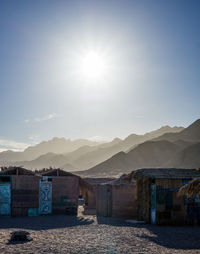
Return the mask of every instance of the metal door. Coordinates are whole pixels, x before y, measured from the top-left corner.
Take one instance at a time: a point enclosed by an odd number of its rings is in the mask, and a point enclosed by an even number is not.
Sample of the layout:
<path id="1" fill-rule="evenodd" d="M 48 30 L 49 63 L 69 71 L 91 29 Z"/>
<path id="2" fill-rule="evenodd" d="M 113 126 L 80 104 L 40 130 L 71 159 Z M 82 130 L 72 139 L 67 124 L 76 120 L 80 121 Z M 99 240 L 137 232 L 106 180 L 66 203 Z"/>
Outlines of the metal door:
<path id="1" fill-rule="evenodd" d="M 151 184 L 151 222 L 152 224 L 156 224 L 156 184 Z"/>
<path id="2" fill-rule="evenodd" d="M 52 182 L 44 181 L 41 180 L 40 182 L 39 199 L 39 214 L 51 214 L 52 212 Z"/>
<path id="3" fill-rule="evenodd" d="M 7 216 L 11 215 L 11 192 L 10 183 L 0 183 L 0 216 Z"/>

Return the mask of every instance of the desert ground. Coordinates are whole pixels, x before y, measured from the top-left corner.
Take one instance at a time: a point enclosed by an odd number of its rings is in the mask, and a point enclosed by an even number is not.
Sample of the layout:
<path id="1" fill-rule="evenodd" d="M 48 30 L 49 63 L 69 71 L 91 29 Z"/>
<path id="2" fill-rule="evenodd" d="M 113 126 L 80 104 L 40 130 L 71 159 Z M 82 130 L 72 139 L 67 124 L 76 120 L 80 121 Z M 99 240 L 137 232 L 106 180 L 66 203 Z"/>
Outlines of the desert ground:
<path id="1" fill-rule="evenodd" d="M 191 254 L 196 253 L 200 253 L 200 227 L 173 227 L 129 224 L 122 220 L 118 220 L 110 218 L 101 218 L 94 216 L 77 216 L 79 217 L 60 215 L 54 216 L 27 217 L 7 218 L 0 218 L 0 253 L 82 253 L 131 253 L 160 253 L 158 254 L 168 253 Z M 25 230 L 31 233 L 33 240 L 29 242 L 10 243 L 9 240 L 11 232 L 16 230 Z"/>

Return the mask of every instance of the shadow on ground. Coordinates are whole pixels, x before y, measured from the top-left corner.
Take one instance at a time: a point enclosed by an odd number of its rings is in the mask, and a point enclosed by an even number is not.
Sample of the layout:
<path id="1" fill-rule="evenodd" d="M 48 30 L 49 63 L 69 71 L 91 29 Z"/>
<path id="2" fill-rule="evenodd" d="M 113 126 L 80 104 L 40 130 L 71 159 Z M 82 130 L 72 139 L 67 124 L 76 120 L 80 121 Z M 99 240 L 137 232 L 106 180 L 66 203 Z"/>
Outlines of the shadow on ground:
<path id="1" fill-rule="evenodd" d="M 41 230 L 55 229 L 59 228 L 72 227 L 84 225 L 89 225 L 93 223 L 95 221 L 92 219 L 81 217 L 62 215 L 55 215 L 53 216 L 48 216 L 28 217 L 8 217 L 0 218 L 0 229 L 6 229 L 13 228 L 20 229 Z"/>
<path id="2" fill-rule="evenodd" d="M 70 216 L 62 215 L 55 215 L 53 216 L 23 217 L 9 218 L 0 218 L 0 229 L 9 229 L 38 230 L 43 230 L 63 228 L 90 225 L 92 225 L 92 228 L 88 227 L 87 231 L 93 230 L 96 234 L 100 229 L 105 230 L 104 225 L 113 227 L 112 231 L 121 232 L 121 229 L 113 229 L 116 227 L 122 227 L 122 232 L 126 231 L 128 236 L 122 234 L 116 234 L 114 238 L 117 242 L 119 238 L 121 241 L 130 242 L 131 240 L 141 242 L 145 241 L 145 245 L 151 243 L 162 246 L 169 249 L 172 249 L 173 254 L 173 249 L 177 250 L 181 253 L 181 250 L 200 250 L 200 227 L 195 227 L 187 226 L 183 227 L 167 226 L 156 226 L 145 224 L 141 225 L 137 224 L 133 224 L 127 223 L 123 220 L 116 219 L 112 218 L 87 216 L 83 217 Z M 105 229 L 109 231 L 109 227 Z"/>
<path id="3" fill-rule="evenodd" d="M 134 234 L 136 238 L 137 237 L 142 239 L 146 239 L 148 241 L 156 244 L 170 249 L 185 250 L 200 250 L 200 227 L 196 226 L 197 227 L 187 226 L 160 226 L 145 224 L 135 224 L 127 223 L 123 220 L 121 220 L 105 217 L 97 217 L 97 220 L 98 224 L 103 224 L 113 226 L 122 227 L 120 226 L 133 227 L 134 229 L 138 228 L 138 233 Z M 136 231 L 134 230 L 133 232 L 137 232 L 137 229 Z M 145 229 L 143 230 L 140 229 Z"/>
<path id="4" fill-rule="evenodd" d="M 190 250 L 194 249 L 195 250 L 199 249 L 200 251 L 200 227 L 191 227 L 187 226 L 183 227 L 178 227 L 170 226 L 172 227 L 164 226 L 158 226 L 146 225 L 145 228 L 151 233 L 149 234 L 145 234 L 137 235 L 137 237 L 139 237 L 143 239 L 146 239 L 158 245 L 164 246 L 164 247 L 172 249 L 185 250 Z M 140 227 L 142 226 L 137 226 Z"/>
<path id="5" fill-rule="evenodd" d="M 125 226 L 129 227 L 134 225 L 132 224 L 130 224 L 126 223 L 124 219 L 118 219 L 109 217 L 105 217 L 97 216 L 97 218 L 96 216 L 97 222 L 99 225 L 104 224 L 102 225 L 117 226 Z"/>

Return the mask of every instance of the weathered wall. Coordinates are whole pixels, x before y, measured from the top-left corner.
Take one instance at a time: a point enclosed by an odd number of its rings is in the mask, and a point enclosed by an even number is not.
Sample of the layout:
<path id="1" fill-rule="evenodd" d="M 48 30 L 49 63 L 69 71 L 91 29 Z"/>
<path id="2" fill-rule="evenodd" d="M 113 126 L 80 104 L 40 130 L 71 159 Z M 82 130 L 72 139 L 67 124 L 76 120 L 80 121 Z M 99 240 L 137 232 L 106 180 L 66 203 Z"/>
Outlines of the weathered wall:
<path id="1" fill-rule="evenodd" d="M 136 190 L 135 186 L 131 185 L 115 185 L 105 184 L 103 185 L 97 185 L 96 188 L 96 209 L 97 215 L 102 216 L 110 216 L 118 218 L 128 218 L 126 219 L 132 218 L 136 219 L 137 215 L 137 203 L 135 198 L 136 194 L 135 192 Z"/>
<path id="2" fill-rule="evenodd" d="M 36 176 L 20 175 L 21 176 L 13 175 L 12 178 L 12 197 L 11 201 L 12 215 L 15 216 L 24 216 L 28 215 L 28 208 L 38 208 L 39 204 L 38 196 L 39 194 L 39 184 L 40 178 Z"/>
<path id="3" fill-rule="evenodd" d="M 136 180 L 137 186 L 137 190 L 138 212 L 138 217 L 137 215 L 138 220 L 143 220 L 147 222 L 151 223 L 150 218 L 151 199 L 150 190 L 150 185 L 152 182 L 156 184 L 156 223 L 160 225 L 171 225 L 169 224 L 178 225 L 190 224 L 192 225 L 197 223 L 200 224 L 200 202 L 194 198 L 187 198 L 182 196 L 178 196 L 178 191 L 183 184 L 184 179 L 163 178 L 152 179 L 148 178 L 141 178 Z"/>
<path id="4" fill-rule="evenodd" d="M 91 190 L 85 188 L 80 194 L 82 194 L 82 196 L 85 202 L 84 205 L 84 209 L 83 213 L 86 215 L 95 215 L 96 213 L 96 187 L 92 185 L 93 189 L 94 190 L 89 189 Z"/>
<path id="5" fill-rule="evenodd" d="M 190 218 L 187 215 L 188 206 L 187 202 L 184 201 L 184 197 L 180 196 L 178 196 L 178 192 L 179 188 L 183 185 L 183 180 L 181 179 L 156 179 L 157 191 L 157 203 L 156 212 L 157 220 L 157 224 L 184 224 L 188 223 Z M 192 205 L 191 208 L 192 210 Z"/>
<path id="6" fill-rule="evenodd" d="M 104 184 L 106 185 L 97 185 L 96 188 L 96 212 L 98 216 L 104 216 L 108 217 L 112 215 L 112 186 L 110 185 Z"/>
<path id="7" fill-rule="evenodd" d="M 112 217 L 123 218 L 132 219 L 136 219 L 137 217 L 137 203 L 135 197 L 136 193 L 136 187 L 133 185 L 112 185 Z"/>
<path id="8" fill-rule="evenodd" d="M 79 180 L 77 177 L 69 176 L 64 177 L 64 176 L 58 177 L 60 176 L 55 176 L 57 177 L 52 177 L 52 205 L 53 213 L 55 214 L 60 213 L 73 214 L 77 214 L 77 209 L 79 193 Z"/>
<path id="9" fill-rule="evenodd" d="M 143 221 L 150 222 L 150 180 L 141 178 L 136 180 L 136 190 L 137 208 L 137 219 Z"/>
<path id="10" fill-rule="evenodd" d="M 85 206 L 89 209 L 95 209 L 96 207 L 96 185 L 92 184 L 91 187 L 93 187 L 89 189 L 85 186 L 80 186 L 80 193 L 84 199 L 85 201 Z"/>

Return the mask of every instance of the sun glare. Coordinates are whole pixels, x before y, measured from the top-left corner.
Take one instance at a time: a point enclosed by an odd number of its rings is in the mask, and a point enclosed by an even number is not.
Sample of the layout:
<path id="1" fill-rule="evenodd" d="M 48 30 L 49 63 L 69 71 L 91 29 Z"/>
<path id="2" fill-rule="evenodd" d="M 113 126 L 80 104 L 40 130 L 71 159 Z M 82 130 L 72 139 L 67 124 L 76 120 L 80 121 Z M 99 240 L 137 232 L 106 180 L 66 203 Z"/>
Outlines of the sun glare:
<path id="1" fill-rule="evenodd" d="M 94 80 L 94 79 L 98 80 L 99 79 L 105 74 L 106 68 L 106 63 L 104 57 L 94 51 L 90 51 L 82 57 L 81 62 L 81 73 L 85 78 Z"/>

